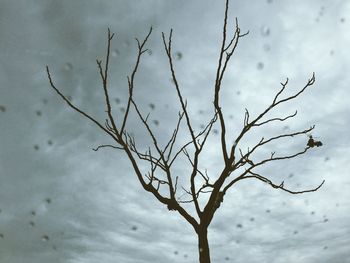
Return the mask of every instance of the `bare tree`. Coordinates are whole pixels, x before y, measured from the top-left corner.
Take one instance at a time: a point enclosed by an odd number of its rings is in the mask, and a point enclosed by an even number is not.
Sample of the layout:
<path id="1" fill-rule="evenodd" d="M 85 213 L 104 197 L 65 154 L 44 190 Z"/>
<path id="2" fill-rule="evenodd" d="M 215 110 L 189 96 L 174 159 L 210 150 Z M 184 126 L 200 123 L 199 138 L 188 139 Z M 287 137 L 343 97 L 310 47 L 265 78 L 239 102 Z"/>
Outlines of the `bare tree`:
<path id="1" fill-rule="evenodd" d="M 232 39 L 227 37 L 227 27 L 229 0 L 226 0 L 221 46 L 215 80 L 213 102 L 213 116 L 199 133 L 195 131 L 187 108 L 187 103 L 182 94 L 176 75 L 173 61 L 172 42 L 173 31 L 171 29 L 168 38 L 162 32 L 162 39 L 170 68 L 171 76 L 179 102 L 181 106 L 173 132 L 164 147 L 161 146 L 148 121 L 148 115 L 144 116 L 133 96 L 135 79 L 142 55 L 147 51 L 145 47 L 152 31 L 152 27 L 143 41 L 136 39 L 138 50 L 135 64 L 131 73 L 127 78 L 129 95 L 125 112 L 116 120 L 112 113 L 112 107 L 108 87 L 109 60 L 111 43 L 114 36 L 108 28 L 107 51 L 104 63 L 100 60 L 96 60 L 102 82 L 107 116 L 103 124 L 99 121 L 73 104 L 55 85 L 47 65 L 46 69 L 50 85 L 69 106 L 93 122 L 104 132 L 112 138 L 115 144 L 106 144 L 98 146 L 95 151 L 106 147 L 118 149 L 124 152 L 131 163 L 134 171 L 144 190 L 151 193 L 170 210 L 178 212 L 186 221 L 192 225 L 198 237 L 199 263 L 210 263 L 210 254 L 207 236 L 208 228 L 227 191 L 239 181 L 247 179 L 258 179 L 276 189 L 282 190 L 291 194 L 299 194 L 316 191 L 323 185 L 324 181 L 315 188 L 301 191 L 294 191 L 284 186 L 284 182 L 277 183 L 256 171 L 257 168 L 274 161 L 291 159 L 304 154 L 313 147 L 318 147 L 323 144 L 319 141 L 315 141 L 311 135 L 303 150 L 289 154 L 278 156 L 273 152 L 264 159 L 258 160 L 251 156 L 262 147 L 281 139 L 292 139 L 297 136 L 305 135 L 312 131 L 315 125 L 303 130 L 282 134 L 262 139 L 245 152 L 239 146 L 243 138 L 256 127 L 266 125 L 272 122 L 283 122 L 296 116 L 297 112 L 287 116 L 269 118 L 265 116 L 280 104 L 293 100 L 316 82 L 314 73 L 306 84 L 293 95 L 282 98 L 288 83 L 288 79 L 281 84 L 281 88 L 272 99 L 271 104 L 257 116 L 252 118 L 248 110 L 245 110 L 243 127 L 231 145 L 227 142 L 225 119 L 220 102 L 220 93 L 225 72 L 232 56 L 235 51 L 240 39 L 249 33 L 241 33 L 237 18 Z M 220 126 L 220 143 L 218 147 L 221 151 L 224 165 L 213 181 L 200 167 L 199 158 L 215 123 Z M 137 146 L 133 134 L 126 129 L 130 111 L 135 111 L 140 121 L 153 143 L 146 152 L 140 151 Z M 178 193 L 178 175 L 173 174 L 173 164 L 181 155 L 188 159 L 191 171 L 188 177 L 190 189 L 182 188 L 189 196 L 189 200 L 180 200 Z M 180 146 L 176 144 L 182 121 L 190 138 L 188 142 Z M 146 175 L 142 173 L 139 165 L 141 160 L 149 163 L 150 168 Z M 193 203 L 196 215 L 192 215 L 184 207 L 184 203 Z M 210 194 L 202 208 L 199 200 L 204 192 Z M 238 175 L 232 175 L 236 171 L 240 171 Z M 165 188 L 167 193 L 163 194 Z"/>

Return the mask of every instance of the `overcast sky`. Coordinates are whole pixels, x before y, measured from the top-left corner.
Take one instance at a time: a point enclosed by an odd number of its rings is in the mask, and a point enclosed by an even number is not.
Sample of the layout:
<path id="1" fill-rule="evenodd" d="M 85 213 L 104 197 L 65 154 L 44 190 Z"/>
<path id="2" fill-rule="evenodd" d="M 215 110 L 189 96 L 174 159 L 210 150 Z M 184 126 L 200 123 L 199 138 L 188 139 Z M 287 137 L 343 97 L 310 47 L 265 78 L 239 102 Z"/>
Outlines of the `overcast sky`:
<path id="1" fill-rule="evenodd" d="M 123 153 L 109 149 L 95 152 L 91 149 L 111 141 L 98 128 L 68 107 L 49 86 L 44 66 L 49 64 L 55 84 L 77 105 L 102 121 L 106 118 L 101 85 L 95 60 L 105 58 L 107 27 L 117 34 L 111 46 L 110 86 L 115 116 L 119 116 L 127 100 L 127 78 L 136 59 L 136 37 L 143 39 L 152 25 L 154 29 L 147 46 L 151 50 L 143 56 L 136 82 L 135 98 L 146 115 L 150 111 L 150 124 L 162 143 L 171 134 L 179 107 L 161 40 L 161 32 L 168 34 L 173 27 L 173 46 L 176 73 L 197 131 L 213 115 L 212 97 L 223 23 L 224 1 L 196 0 L 89 1 L 83 0 L 0 0 L 0 263 L 41 263 L 45 262 L 94 263 L 198 262 L 197 239 L 192 227 L 176 213 L 170 212 L 151 195 L 143 190 Z M 242 147 L 252 146 L 254 138 L 304 129 L 316 124 L 312 135 L 325 144 L 294 160 L 273 163 L 262 171 L 278 185 L 283 179 L 286 186 L 294 190 L 313 188 L 325 180 L 324 186 L 316 192 L 300 195 L 291 195 L 254 180 L 239 183 L 228 192 L 209 229 L 212 262 L 329 263 L 350 262 L 350 186 L 349 169 L 350 143 L 348 130 L 350 125 L 349 87 L 350 57 L 350 2 L 343 0 L 282 0 L 231 1 L 229 12 L 231 30 L 234 17 L 238 18 L 242 32 L 249 30 L 249 35 L 241 39 L 223 84 L 222 108 L 230 124 L 228 137 L 233 139 L 242 126 L 245 107 L 255 116 L 268 105 L 284 80 L 290 79 L 286 95 L 299 91 L 315 71 L 316 83 L 299 98 L 272 112 L 271 117 L 285 116 L 298 110 L 298 115 L 293 120 L 272 125 L 258 131 Z M 212 134 L 202 165 L 213 177 L 222 167 L 217 135 Z M 292 153 L 304 148 L 308 139 L 306 135 L 296 140 L 282 142 L 263 152 Z M 127 129 L 134 133 L 141 148 L 147 146 L 142 127 L 133 114 Z M 177 166 L 183 185 L 188 185 L 185 163 Z M 182 131 L 179 141 L 188 141 L 188 134 Z"/>

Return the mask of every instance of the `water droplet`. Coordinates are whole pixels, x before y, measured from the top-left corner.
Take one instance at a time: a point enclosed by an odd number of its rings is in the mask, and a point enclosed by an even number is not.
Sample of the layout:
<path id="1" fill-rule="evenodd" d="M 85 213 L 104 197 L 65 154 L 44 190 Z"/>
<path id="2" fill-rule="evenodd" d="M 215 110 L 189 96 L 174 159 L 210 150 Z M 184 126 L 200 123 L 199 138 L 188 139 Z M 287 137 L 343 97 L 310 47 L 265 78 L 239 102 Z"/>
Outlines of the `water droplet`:
<path id="1" fill-rule="evenodd" d="M 257 65 L 257 69 L 260 70 L 262 70 L 264 68 L 264 64 L 261 62 L 260 61 Z"/>
<path id="2" fill-rule="evenodd" d="M 44 105 L 45 103 L 45 106 L 48 102 L 48 100 L 44 98 L 42 101 Z"/>
<path id="3" fill-rule="evenodd" d="M 186 254 L 184 254 L 184 258 L 187 258 L 189 256 Z"/>
<path id="4" fill-rule="evenodd" d="M 268 209 L 267 208 L 266 213 L 270 213 L 271 211 L 272 210 Z"/>
<path id="5" fill-rule="evenodd" d="M 254 221 L 255 220 L 253 216 L 252 218 L 251 216 L 250 221 Z"/>
<path id="6" fill-rule="evenodd" d="M 294 176 L 293 172 L 292 174 L 291 172 L 288 177 L 291 178 Z"/>
<path id="7" fill-rule="evenodd" d="M 52 246 L 53 250 L 57 250 L 57 247 L 54 245 Z"/>
<path id="8" fill-rule="evenodd" d="M 119 54 L 119 50 L 115 49 L 112 51 L 112 57 L 117 57 Z"/>
<path id="9" fill-rule="evenodd" d="M 49 241 L 49 236 L 47 235 L 43 235 L 41 238 L 41 240 L 45 242 Z"/>
<path id="10" fill-rule="evenodd" d="M 177 51 L 175 54 L 176 59 L 178 60 L 182 59 L 183 55 L 181 52 Z"/>
<path id="11" fill-rule="evenodd" d="M 333 56 L 334 54 L 334 50 L 330 50 L 330 55 Z"/>
<path id="12" fill-rule="evenodd" d="M 225 259 L 227 262 L 230 258 L 229 257 L 225 257 Z"/>
<path id="13" fill-rule="evenodd" d="M 299 233 L 298 232 L 296 229 L 293 233 L 294 235 Z"/>
<path id="14" fill-rule="evenodd" d="M 330 160 L 331 159 L 327 156 L 328 157 L 325 157 L 324 161 L 326 162 Z"/>
<path id="15" fill-rule="evenodd" d="M 283 130 L 289 130 L 291 128 L 287 125 L 286 124 L 283 128 Z"/>
<path id="16" fill-rule="evenodd" d="M 37 110 L 36 113 L 37 116 L 41 116 L 42 114 L 43 113 L 39 110 Z"/>
<path id="17" fill-rule="evenodd" d="M 342 23 L 346 22 L 345 21 L 345 18 L 341 18 L 340 21 Z"/>
<path id="18" fill-rule="evenodd" d="M 6 107 L 2 105 L 0 105 L 0 111 L 2 112 L 6 112 Z"/>
<path id="19" fill-rule="evenodd" d="M 266 37 L 270 35 L 270 28 L 266 26 L 262 26 L 260 30 L 262 36 Z"/>
<path id="20" fill-rule="evenodd" d="M 125 110 L 125 107 L 120 107 L 120 111 L 123 112 L 125 112 L 126 108 Z"/>
<path id="21" fill-rule="evenodd" d="M 200 129 L 204 129 L 205 127 L 205 125 L 204 124 L 200 124 Z"/>
<path id="22" fill-rule="evenodd" d="M 49 204 L 53 201 L 49 198 L 46 198 L 45 201 Z"/>
<path id="23" fill-rule="evenodd" d="M 4 234 L 0 233 L 0 238 L 4 239 L 2 238 L 4 238 Z"/>
<path id="24" fill-rule="evenodd" d="M 48 139 L 47 144 L 51 146 L 52 144 L 53 146 L 53 144 L 52 140 L 49 140 Z"/>
<path id="25" fill-rule="evenodd" d="M 325 223 L 329 221 L 330 220 L 326 218 L 322 221 Z"/>
<path id="26" fill-rule="evenodd" d="M 114 99 L 117 105 L 118 104 L 121 102 L 119 98 L 116 98 Z"/>
<path id="27" fill-rule="evenodd" d="M 271 46 L 268 44 L 264 44 L 263 46 L 263 50 L 267 52 L 271 50 Z"/>
<path id="28" fill-rule="evenodd" d="M 68 64 L 67 62 L 64 66 L 64 70 L 69 71 L 71 71 L 73 69 L 73 65 L 72 64 L 68 62 Z"/>
<path id="29" fill-rule="evenodd" d="M 69 95 L 65 97 L 69 100 L 67 101 L 72 101 L 72 96 Z"/>
<path id="30" fill-rule="evenodd" d="M 201 115 L 205 112 L 203 110 L 199 110 L 199 114 Z"/>
<path id="31" fill-rule="evenodd" d="M 37 150 L 39 150 L 39 146 L 38 145 L 34 145 L 34 149 Z"/>
<path id="32" fill-rule="evenodd" d="M 174 251 L 174 254 L 177 255 L 178 255 L 178 251 Z"/>
<path id="33" fill-rule="evenodd" d="M 268 2 L 269 4 L 273 2 L 273 0 L 267 0 L 267 4 Z"/>
<path id="34" fill-rule="evenodd" d="M 155 104 L 151 103 L 150 102 L 149 106 L 153 111 L 155 108 Z"/>
<path id="35" fill-rule="evenodd" d="M 153 122 L 157 127 L 159 125 L 159 121 L 157 120 L 153 120 Z"/>
<path id="36" fill-rule="evenodd" d="M 33 210 L 30 212 L 32 216 L 35 216 L 36 214 L 37 213 Z"/>
<path id="37" fill-rule="evenodd" d="M 147 54 L 151 56 L 153 53 L 151 49 L 148 49 L 147 52 Z"/>
<path id="38" fill-rule="evenodd" d="M 243 227 L 242 224 L 240 224 L 240 223 L 235 226 L 238 228 L 242 228 Z"/>
<path id="39" fill-rule="evenodd" d="M 132 226 L 131 230 L 132 229 L 134 231 L 136 231 L 138 229 L 137 226 Z"/>
<path id="40" fill-rule="evenodd" d="M 328 246 L 324 246 L 323 249 L 326 250 L 328 249 Z"/>
<path id="41" fill-rule="evenodd" d="M 29 224 L 33 227 L 35 226 L 35 222 L 32 221 L 31 220 Z"/>
<path id="42" fill-rule="evenodd" d="M 231 113 L 229 116 L 229 119 L 233 119 L 234 117 Z"/>
<path id="43" fill-rule="evenodd" d="M 216 135 L 220 132 L 216 129 L 213 129 L 213 134 Z"/>
<path id="44" fill-rule="evenodd" d="M 311 213 L 309 214 L 314 215 L 315 213 L 315 211 L 311 211 Z"/>

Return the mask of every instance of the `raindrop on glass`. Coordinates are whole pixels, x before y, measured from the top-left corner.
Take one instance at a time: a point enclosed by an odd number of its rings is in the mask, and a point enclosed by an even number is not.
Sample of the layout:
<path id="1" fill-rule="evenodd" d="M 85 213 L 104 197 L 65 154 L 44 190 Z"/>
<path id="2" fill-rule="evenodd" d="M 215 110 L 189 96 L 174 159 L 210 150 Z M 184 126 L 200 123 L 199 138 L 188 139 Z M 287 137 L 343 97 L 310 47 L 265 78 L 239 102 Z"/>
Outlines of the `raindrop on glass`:
<path id="1" fill-rule="evenodd" d="M 250 221 L 254 221 L 255 220 L 253 216 L 252 218 L 251 216 Z"/>
<path id="2" fill-rule="evenodd" d="M 266 26 L 262 26 L 260 31 L 262 36 L 266 37 L 270 35 L 270 28 Z"/>
<path id="3" fill-rule="evenodd" d="M 48 102 L 48 100 L 44 98 L 42 101 L 44 105 L 45 103 L 45 106 Z"/>
<path id="4" fill-rule="evenodd" d="M 204 124 L 200 124 L 200 129 L 204 129 L 205 127 L 205 125 Z"/>
<path id="5" fill-rule="evenodd" d="M 240 223 L 235 226 L 238 228 L 242 228 L 243 227 L 242 224 L 240 224 Z"/>
<path id="6" fill-rule="evenodd" d="M 37 150 L 39 150 L 39 146 L 38 145 L 34 145 L 34 149 Z"/>
<path id="7" fill-rule="evenodd" d="M 29 224 L 33 227 L 35 226 L 35 222 L 32 221 L 31 220 Z"/>
<path id="8" fill-rule="evenodd" d="M 4 238 L 4 234 L 0 233 L 0 238 L 4 239 L 2 238 Z"/>
<path id="9" fill-rule="evenodd" d="M 213 129 L 213 134 L 216 135 L 219 133 L 217 129 Z"/>
<path id="10" fill-rule="evenodd" d="M 32 216 L 35 216 L 36 214 L 37 213 L 33 210 L 30 212 Z"/>
<path id="11" fill-rule="evenodd" d="M 266 213 L 270 213 L 271 211 L 272 210 L 268 209 L 267 208 Z"/>
<path id="12" fill-rule="evenodd" d="M 178 255 L 178 251 L 174 251 L 174 254 L 177 255 Z"/>
<path id="13" fill-rule="evenodd" d="M 311 213 L 309 214 L 314 215 L 315 213 L 315 211 L 311 211 Z"/>
<path id="14" fill-rule="evenodd" d="M 273 2 L 273 0 L 267 0 L 267 4 L 268 2 L 269 4 Z"/>
<path id="15" fill-rule="evenodd" d="M 292 233 L 294 234 L 298 234 L 298 231 L 296 230 Z"/>
<path id="16" fill-rule="evenodd" d="M 330 53 L 331 56 L 335 55 L 334 54 L 334 50 L 331 50 Z"/>
<path id="17" fill-rule="evenodd" d="M 115 100 L 116 104 L 119 104 L 120 103 L 120 99 L 118 98 L 113 99 Z"/>
<path id="18" fill-rule="evenodd" d="M 326 250 L 328 249 L 328 246 L 324 246 L 323 249 Z"/>
<path id="19" fill-rule="evenodd" d="M 176 59 L 178 60 L 182 59 L 183 55 L 181 52 L 177 51 L 175 54 Z"/>
<path id="20" fill-rule="evenodd" d="M 45 200 L 49 205 L 52 201 L 51 198 L 46 198 Z"/>
<path id="21" fill-rule="evenodd" d="M 257 65 L 257 69 L 260 70 L 262 70 L 264 68 L 264 64 L 261 62 L 260 61 Z"/>
<path id="22" fill-rule="evenodd" d="M 71 71 L 73 69 L 73 65 L 72 64 L 68 62 L 68 64 L 67 62 L 64 66 L 64 70 L 69 71 Z"/>
<path id="23" fill-rule="evenodd" d="M 330 158 L 329 157 L 325 157 L 324 161 L 326 162 L 330 160 Z"/>
<path id="24" fill-rule="evenodd" d="M 293 172 L 292 174 L 291 172 L 288 177 L 291 178 L 294 176 Z"/>
<path id="25" fill-rule="evenodd" d="M 153 53 L 151 49 L 148 49 L 147 52 L 147 54 L 151 56 Z"/>
<path id="26" fill-rule="evenodd" d="M 119 50 L 115 49 L 112 51 L 112 57 L 117 57 L 119 54 Z"/>
<path id="27" fill-rule="evenodd" d="M 49 140 L 48 139 L 47 144 L 51 146 L 52 144 L 53 146 L 53 144 L 52 140 Z"/>
<path id="28" fill-rule="evenodd" d="M 267 52 L 271 50 L 271 46 L 268 44 L 264 44 L 263 46 L 263 50 Z"/>
<path id="29" fill-rule="evenodd" d="M 72 101 L 72 97 L 69 95 L 65 97 L 69 100 L 67 101 Z"/>
<path id="30" fill-rule="evenodd" d="M 345 21 L 345 18 L 341 18 L 340 21 L 342 23 L 346 22 Z"/>
<path id="31" fill-rule="evenodd" d="M 137 226 L 132 226 L 131 230 L 132 229 L 134 231 L 136 231 L 138 229 Z"/>
<path id="32" fill-rule="evenodd" d="M 150 102 L 149 106 L 153 111 L 155 108 L 155 104 L 151 103 Z"/>
<path id="33" fill-rule="evenodd" d="M 37 116 L 41 116 L 42 114 L 43 113 L 39 110 L 37 110 L 36 113 Z"/>
<path id="34" fill-rule="evenodd" d="M 153 120 L 153 122 L 157 127 L 159 125 L 159 121 L 157 120 Z"/>
<path id="35" fill-rule="evenodd" d="M 41 240 L 45 242 L 49 241 L 49 236 L 47 235 L 43 235 L 41 238 Z"/>
<path id="36" fill-rule="evenodd" d="M 120 111 L 123 112 L 125 112 L 125 108 L 124 107 L 120 107 Z"/>
<path id="37" fill-rule="evenodd" d="M 2 105 L 0 105 L 0 110 L 1 112 L 5 112 L 6 111 L 6 107 Z"/>
<path id="38" fill-rule="evenodd" d="M 229 257 L 225 257 L 225 259 L 227 262 L 230 258 Z"/>

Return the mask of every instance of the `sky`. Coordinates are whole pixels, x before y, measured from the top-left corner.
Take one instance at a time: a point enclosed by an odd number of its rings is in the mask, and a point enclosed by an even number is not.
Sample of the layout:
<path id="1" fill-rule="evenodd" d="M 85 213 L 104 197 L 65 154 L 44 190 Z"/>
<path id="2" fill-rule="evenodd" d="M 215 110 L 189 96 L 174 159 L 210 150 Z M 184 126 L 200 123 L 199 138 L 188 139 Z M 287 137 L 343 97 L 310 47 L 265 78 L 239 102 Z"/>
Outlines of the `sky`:
<path id="1" fill-rule="evenodd" d="M 150 124 L 161 144 L 170 138 L 180 106 L 173 84 L 161 38 L 161 31 L 168 35 L 173 28 L 174 65 L 183 95 L 187 99 L 189 114 L 197 130 L 211 118 L 215 76 L 222 35 L 224 1 L 194 0 L 89 1 L 83 0 L 0 0 L 0 262 L 9 263 L 83 263 L 198 262 L 197 239 L 192 227 L 176 213 L 171 211 L 142 189 L 124 153 L 107 148 L 96 152 L 92 148 L 111 142 L 95 125 L 69 108 L 49 86 L 44 66 L 49 65 L 55 85 L 76 105 L 103 122 L 106 116 L 96 59 L 105 59 L 107 28 L 116 34 L 112 42 L 109 81 L 114 115 L 118 118 L 125 108 L 127 97 L 127 79 L 135 62 L 137 49 L 135 38 L 143 39 L 152 25 L 153 29 L 135 81 L 135 99 L 144 114 L 150 113 Z M 316 82 L 299 97 L 272 112 L 270 117 L 285 116 L 298 111 L 298 115 L 291 120 L 272 124 L 257 130 L 245 140 L 242 149 L 252 146 L 259 137 L 306 129 L 315 124 L 312 136 L 324 144 L 296 159 L 271 163 L 261 171 L 278 185 L 282 180 L 292 191 L 317 187 L 325 179 L 324 185 L 316 192 L 299 195 L 291 195 L 256 180 L 247 180 L 237 183 L 226 195 L 209 228 L 209 240 L 212 262 L 242 262 L 303 263 L 350 262 L 350 180 L 349 175 L 350 137 L 348 131 L 350 124 L 349 86 L 350 56 L 350 2 L 345 0 L 323 1 L 231 0 L 229 12 L 229 24 L 232 35 L 236 16 L 242 32 L 250 31 L 239 43 L 225 76 L 221 93 L 222 109 L 228 121 L 228 138 L 234 138 L 242 127 L 245 107 L 255 117 L 268 106 L 284 81 L 289 78 L 285 97 L 301 89 L 315 71 Z M 213 132 L 210 137 L 201 164 L 213 179 L 222 168 L 218 136 Z M 274 150 L 278 153 L 293 153 L 305 147 L 308 137 L 304 135 L 292 141 L 284 141 L 267 148 L 261 154 L 262 158 Z M 139 149 L 147 149 L 148 141 L 141 123 L 133 112 L 126 128 L 135 135 Z M 188 164 L 184 158 L 174 169 L 182 186 L 188 186 Z M 179 143 L 188 141 L 189 136 L 183 126 L 179 136 Z M 147 163 L 140 163 L 141 169 L 148 169 Z M 188 204 L 187 209 L 193 213 L 193 207 Z"/>

